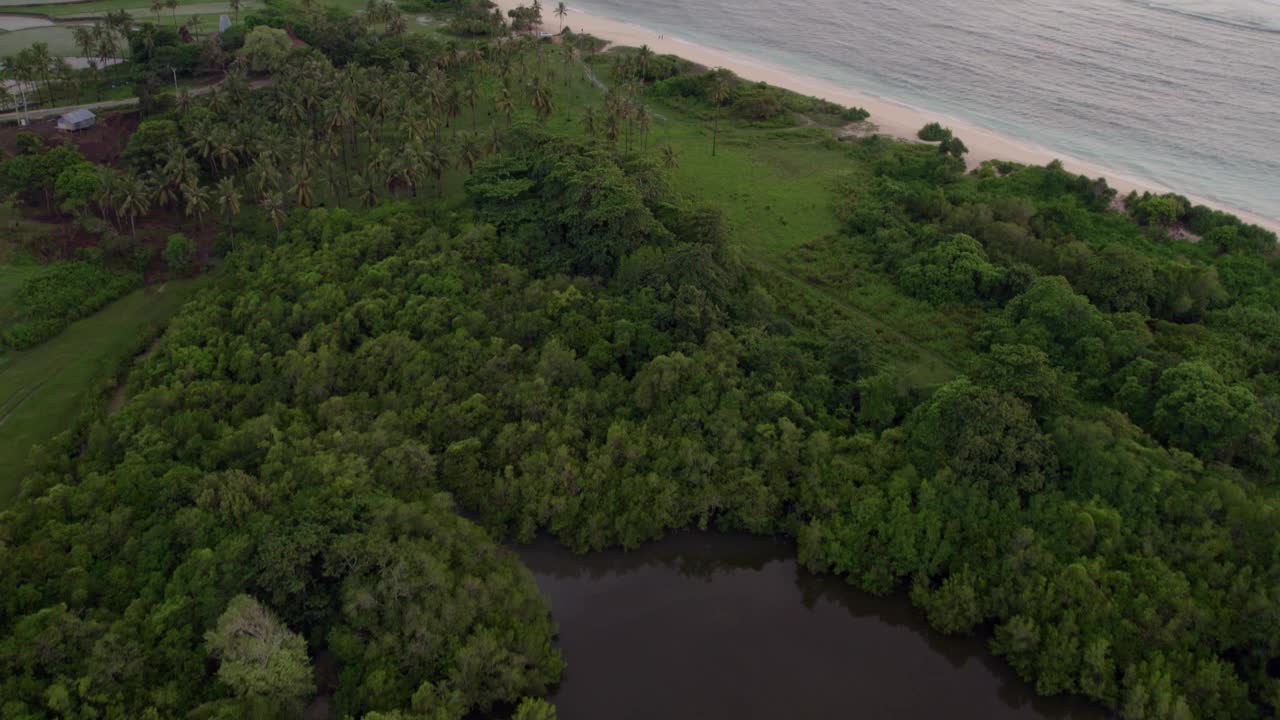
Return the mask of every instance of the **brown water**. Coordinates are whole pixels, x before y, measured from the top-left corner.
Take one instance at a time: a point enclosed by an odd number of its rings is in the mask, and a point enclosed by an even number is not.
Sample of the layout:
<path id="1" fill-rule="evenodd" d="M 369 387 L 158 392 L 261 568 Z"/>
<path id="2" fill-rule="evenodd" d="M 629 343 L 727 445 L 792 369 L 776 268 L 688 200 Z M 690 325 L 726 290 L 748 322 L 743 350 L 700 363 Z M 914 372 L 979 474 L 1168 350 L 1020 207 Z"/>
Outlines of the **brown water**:
<path id="1" fill-rule="evenodd" d="M 813 575 L 798 566 L 792 544 L 750 536 L 685 533 L 631 552 L 613 551 L 577 556 L 546 540 L 519 551 L 552 606 L 568 668 L 553 698 L 560 720 L 720 720 L 808 718 L 934 718 L 990 720 L 1041 718 L 1095 720 L 1107 714 L 1079 699 L 1040 699 L 976 638 L 948 638 L 932 631 L 902 595 L 876 599 L 832 577 Z"/>

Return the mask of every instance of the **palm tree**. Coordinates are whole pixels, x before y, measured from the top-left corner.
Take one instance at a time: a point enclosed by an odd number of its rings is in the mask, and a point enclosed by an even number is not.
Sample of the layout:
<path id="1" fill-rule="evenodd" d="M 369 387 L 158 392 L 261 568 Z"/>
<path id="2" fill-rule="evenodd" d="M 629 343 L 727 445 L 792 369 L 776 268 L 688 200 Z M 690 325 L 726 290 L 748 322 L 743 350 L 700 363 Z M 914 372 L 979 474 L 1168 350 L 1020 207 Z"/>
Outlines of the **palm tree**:
<path id="1" fill-rule="evenodd" d="M 577 61 L 578 55 L 578 49 L 571 44 L 565 41 L 562 52 L 564 57 L 565 63 L 564 81 L 566 86 L 569 85 L 572 74 L 570 71 Z"/>
<path id="2" fill-rule="evenodd" d="M 588 107 L 584 112 L 582 119 L 583 131 L 590 137 L 595 137 L 598 129 L 596 114 L 593 108 Z"/>
<path id="3" fill-rule="evenodd" d="M 97 185 L 92 196 L 98 207 L 104 221 L 109 221 L 108 215 L 109 211 L 116 216 L 117 224 L 119 220 L 118 211 L 118 200 L 121 194 L 121 176 L 113 169 L 99 165 L 96 169 Z"/>
<path id="4" fill-rule="evenodd" d="M 502 151 L 505 140 L 498 127 L 494 126 L 491 130 L 490 136 L 487 141 L 485 149 L 490 154 L 497 154 Z"/>
<path id="5" fill-rule="evenodd" d="M 554 14 L 560 19 L 560 29 L 563 33 L 564 19 L 569 12 L 564 2 L 559 2 L 554 10 Z"/>
<path id="6" fill-rule="evenodd" d="M 443 196 L 443 174 L 450 164 L 449 149 L 446 145 L 437 142 L 424 149 L 420 154 L 422 169 L 430 173 L 436 179 L 437 197 Z"/>
<path id="7" fill-rule="evenodd" d="M 648 132 L 652 124 L 653 117 L 645 105 L 640 105 L 636 108 L 635 115 L 636 123 L 642 135 L 643 150 L 647 152 L 647 140 Z"/>
<path id="8" fill-rule="evenodd" d="M 253 166 L 253 178 L 257 191 L 264 196 L 279 190 L 280 174 L 273 159 L 264 152 Z"/>
<path id="9" fill-rule="evenodd" d="M 237 164 L 239 154 L 242 148 L 240 140 L 232 129 L 226 126 L 220 125 L 215 128 L 213 135 L 214 154 L 224 172 L 230 167 Z"/>
<path id="10" fill-rule="evenodd" d="M 667 144 L 662 146 L 659 151 L 661 164 L 668 170 L 673 170 L 679 166 L 679 159 L 677 153 L 671 145 Z"/>
<path id="11" fill-rule="evenodd" d="M 470 108 L 472 116 L 472 129 L 475 130 L 477 125 L 477 118 L 476 111 L 481 95 L 476 83 L 473 81 L 467 83 L 463 89 L 461 97 L 462 102 Z"/>
<path id="12" fill-rule="evenodd" d="M 213 123 L 208 116 L 195 116 L 188 125 L 188 133 L 192 139 L 193 149 L 198 157 L 208 162 L 211 175 L 216 175 L 215 158 L 215 151 L 216 147 Z"/>
<path id="13" fill-rule="evenodd" d="M 200 15 L 196 14 L 192 14 L 187 22 L 187 25 L 190 29 L 194 37 L 198 40 L 200 36 L 199 30 L 203 22 Z"/>
<path id="14" fill-rule="evenodd" d="M 646 76 L 651 64 L 654 54 L 652 50 L 645 44 L 640 47 L 635 57 L 635 66 L 641 78 Z"/>
<path id="15" fill-rule="evenodd" d="M 156 26 L 148 23 L 143 23 L 137 32 L 137 36 L 140 40 L 149 57 L 154 50 L 156 41 Z"/>
<path id="16" fill-rule="evenodd" d="M 606 117 L 604 131 L 605 137 L 614 147 L 621 133 L 619 117 L 617 113 L 609 112 Z"/>
<path id="17" fill-rule="evenodd" d="M 215 190 L 219 209 L 225 216 L 228 230 L 234 237 L 234 229 L 232 225 L 235 216 L 239 214 L 241 207 L 240 203 L 241 197 L 233 179 L 229 177 L 223 177 L 217 184 Z"/>
<path id="18" fill-rule="evenodd" d="M 444 104 L 443 108 L 447 117 L 452 120 L 457 118 L 461 114 L 462 106 L 462 101 L 461 96 L 456 87 L 451 86 L 444 96 Z M 446 121 L 446 128 L 448 125 L 448 121 Z"/>
<path id="19" fill-rule="evenodd" d="M 95 67 L 92 57 L 92 52 L 96 44 L 96 41 L 93 28 L 81 25 L 73 27 L 73 39 L 75 44 L 82 54 L 88 61 L 91 67 Z"/>
<path id="20" fill-rule="evenodd" d="M 130 174 L 121 184 L 119 190 L 119 210 L 129 219 L 132 236 L 136 237 L 136 218 L 149 211 L 151 203 L 151 192 L 144 180 L 136 175 Z"/>
<path id="21" fill-rule="evenodd" d="M 378 198 L 377 187 L 370 176 L 369 180 L 358 174 L 355 178 L 355 184 L 358 189 L 358 194 L 357 198 L 361 206 L 367 209 L 372 207 L 377 204 Z"/>
<path id="22" fill-rule="evenodd" d="M 45 88 L 47 98 L 52 104 L 52 92 L 49 79 L 49 72 L 54 59 L 49 50 L 48 44 L 44 42 L 37 42 L 32 44 L 30 48 L 30 61 L 32 69 L 41 75 Z"/>
<path id="23" fill-rule="evenodd" d="M 242 4 L 242 0 L 229 0 L 229 5 L 233 11 L 235 18 L 235 22 L 238 23 L 239 21 L 239 14 Z"/>
<path id="24" fill-rule="evenodd" d="M 156 18 L 157 22 L 161 10 L 165 9 L 166 5 L 166 0 L 151 0 L 150 7 Z"/>
<path id="25" fill-rule="evenodd" d="M 513 114 L 516 107 L 509 88 L 505 85 L 499 92 L 495 101 L 495 109 L 506 116 L 508 127 L 511 123 Z"/>
<path id="26" fill-rule="evenodd" d="M 166 8 L 171 10 L 173 22 L 174 27 L 177 28 L 176 15 L 176 8 L 178 5 L 178 0 L 165 0 L 164 4 Z"/>
<path id="27" fill-rule="evenodd" d="M 531 87 L 531 103 L 539 119 L 544 121 L 555 112 L 554 100 L 549 88 L 542 78 L 536 78 Z"/>
<path id="28" fill-rule="evenodd" d="M 476 162 L 480 159 L 482 150 L 481 145 L 474 133 L 467 133 L 460 136 L 457 147 L 458 161 L 467 167 L 468 173 L 473 172 Z"/>
<path id="29" fill-rule="evenodd" d="M 198 227 L 202 227 L 204 213 L 210 209 L 210 192 L 196 180 L 183 187 L 184 212 L 188 217 L 195 216 Z"/>
<path id="30" fill-rule="evenodd" d="M 296 177 L 295 184 L 289 193 L 294 197 L 297 205 L 306 208 L 311 207 L 314 201 L 314 191 L 312 186 L 311 173 L 310 168 L 305 165 L 300 165 L 295 173 Z"/>
<path id="31" fill-rule="evenodd" d="M 277 233 L 277 239 L 280 236 L 281 226 L 287 219 L 287 213 L 285 212 L 283 199 L 278 192 L 271 192 L 263 195 L 260 202 L 268 219 L 273 223 Z"/>
<path id="32" fill-rule="evenodd" d="M 730 93 L 730 89 L 725 70 L 717 71 L 712 82 L 710 97 L 715 106 L 715 110 L 713 130 L 713 138 L 712 157 L 716 156 L 718 133 L 718 125 L 723 103 L 728 99 Z"/>

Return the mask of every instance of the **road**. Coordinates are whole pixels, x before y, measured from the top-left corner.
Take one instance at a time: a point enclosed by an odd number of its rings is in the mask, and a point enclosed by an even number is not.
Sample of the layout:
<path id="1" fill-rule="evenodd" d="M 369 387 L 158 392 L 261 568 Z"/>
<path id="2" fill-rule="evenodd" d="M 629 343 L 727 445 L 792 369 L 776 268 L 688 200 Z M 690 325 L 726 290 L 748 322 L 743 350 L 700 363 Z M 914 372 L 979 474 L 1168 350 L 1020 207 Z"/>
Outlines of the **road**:
<path id="1" fill-rule="evenodd" d="M 31 110 L 26 113 L 27 118 L 34 120 L 57 116 L 75 109 L 86 109 L 95 110 L 135 106 L 138 101 L 137 97 L 126 98 L 51 108 L 46 108 Z M 192 96 L 207 94 L 217 87 L 220 83 L 187 89 Z M 22 117 L 24 113 L 14 112 L 0 114 L 0 122 L 14 121 Z M 250 89 L 257 89 L 271 84 L 271 78 L 254 81 L 249 84 Z"/>

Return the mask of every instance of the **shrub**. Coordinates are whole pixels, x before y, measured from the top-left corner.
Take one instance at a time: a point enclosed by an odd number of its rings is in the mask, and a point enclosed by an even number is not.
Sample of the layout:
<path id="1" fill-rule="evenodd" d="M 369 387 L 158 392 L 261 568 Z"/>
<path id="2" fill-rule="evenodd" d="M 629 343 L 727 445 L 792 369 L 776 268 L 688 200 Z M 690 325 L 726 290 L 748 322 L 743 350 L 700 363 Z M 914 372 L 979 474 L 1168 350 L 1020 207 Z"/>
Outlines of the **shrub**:
<path id="1" fill-rule="evenodd" d="M 936 122 L 932 122 L 925 125 L 917 134 L 920 139 L 929 142 L 942 142 L 952 139 L 952 132 Z"/>
<path id="2" fill-rule="evenodd" d="M 168 243 L 164 252 L 164 258 L 172 273 L 177 275 L 190 273 L 192 264 L 196 257 L 197 247 L 193 241 L 180 232 L 168 237 Z"/>

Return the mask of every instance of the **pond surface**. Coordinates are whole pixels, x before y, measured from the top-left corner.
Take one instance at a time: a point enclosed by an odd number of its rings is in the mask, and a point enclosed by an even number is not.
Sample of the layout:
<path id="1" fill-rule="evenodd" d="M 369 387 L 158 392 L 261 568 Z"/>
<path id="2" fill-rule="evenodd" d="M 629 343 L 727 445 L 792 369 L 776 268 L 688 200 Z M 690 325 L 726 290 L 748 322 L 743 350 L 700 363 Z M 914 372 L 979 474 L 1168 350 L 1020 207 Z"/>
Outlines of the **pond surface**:
<path id="1" fill-rule="evenodd" d="M 950 638 L 931 631 L 903 596 L 872 598 L 834 577 L 815 575 L 797 566 L 793 544 L 767 538 L 687 532 L 633 551 L 609 551 L 579 557 L 545 539 L 519 551 L 551 604 L 567 669 L 553 698 L 560 720 L 630 719 L 699 720 L 814 718 L 1024 719 L 1037 718 L 1099 720 L 1107 714 L 1082 700 L 1039 698 L 976 638 Z"/>

